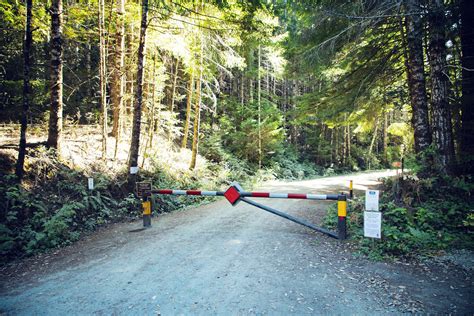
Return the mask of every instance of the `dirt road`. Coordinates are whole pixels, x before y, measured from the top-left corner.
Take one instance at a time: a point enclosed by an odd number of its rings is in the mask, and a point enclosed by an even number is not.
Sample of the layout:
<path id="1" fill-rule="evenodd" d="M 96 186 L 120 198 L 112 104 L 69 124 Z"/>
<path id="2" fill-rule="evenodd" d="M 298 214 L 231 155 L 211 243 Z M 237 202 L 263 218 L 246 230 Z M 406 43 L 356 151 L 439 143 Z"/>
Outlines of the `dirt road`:
<path id="1" fill-rule="evenodd" d="M 0 313 L 28 315 L 115 314 L 151 315 L 198 314 L 360 314 L 417 311 L 439 314 L 444 313 L 473 314 L 472 272 L 443 261 L 417 264 L 373 262 L 353 255 L 346 242 L 341 242 L 242 203 L 233 208 L 225 199 L 215 203 L 159 216 L 153 219 L 153 228 L 139 232 L 129 232 L 140 226 L 140 222 L 113 225 L 100 231 L 72 246 L 3 269 L 0 292 Z M 377 177 L 390 175 L 390 171 L 295 182 L 269 182 L 262 189 L 275 192 L 301 192 L 328 193 L 345 189 L 349 178 L 354 179 L 356 190 L 377 185 Z M 259 199 L 259 201 L 278 209 L 319 223 L 329 202 L 322 201 Z"/>

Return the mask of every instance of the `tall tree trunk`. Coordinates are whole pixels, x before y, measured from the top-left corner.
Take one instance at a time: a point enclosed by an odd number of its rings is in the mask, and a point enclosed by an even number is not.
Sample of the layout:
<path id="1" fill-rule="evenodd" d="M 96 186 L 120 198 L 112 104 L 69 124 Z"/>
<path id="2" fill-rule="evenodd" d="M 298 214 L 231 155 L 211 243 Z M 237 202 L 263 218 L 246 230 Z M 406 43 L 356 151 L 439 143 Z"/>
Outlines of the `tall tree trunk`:
<path id="1" fill-rule="evenodd" d="M 462 125 L 460 133 L 460 156 L 461 164 L 459 172 L 461 173 L 474 174 L 474 70 L 474 45 L 473 41 L 474 33 L 474 1 L 470 0 L 460 0 L 461 24 L 461 44 L 462 56 L 461 61 L 462 67 L 462 82 L 461 117 Z"/>
<path id="2" fill-rule="evenodd" d="M 63 9 L 62 0 L 52 0 L 50 12 L 51 12 L 51 40 L 50 44 L 51 48 L 51 75 L 50 73 L 51 88 L 50 92 L 51 96 L 48 136 L 47 143 L 49 147 L 54 148 L 59 155 L 60 151 L 60 147 L 62 142 L 63 106 L 63 69 L 62 56 L 63 50 L 62 27 L 62 20 Z"/>
<path id="3" fill-rule="evenodd" d="M 175 98 L 177 83 L 179 67 L 179 63 L 180 63 L 178 58 L 176 58 L 174 65 L 173 79 L 171 88 L 170 105 L 169 110 L 172 114 L 173 110 L 174 112 Z M 174 58 L 170 59 L 173 60 L 173 59 Z"/>
<path id="4" fill-rule="evenodd" d="M 261 46 L 259 43 L 258 48 L 258 56 L 257 77 L 257 84 L 258 84 L 257 88 L 257 92 L 258 114 L 258 164 L 260 170 L 262 166 L 262 142 L 261 121 L 261 76 L 260 72 L 261 64 Z"/>
<path id="5" fill-rule="evenodd" d="M 171 115 L 173 116 L 174 107 L 175 103 L 175 99 L 177 82 L 179 67 L 179 59 L 177 58 L 175 59 L 174 68 L 173 65 L 173 57 L 170 58 L 171 62 L 171 69 L 173 77 L 170 91 L 169 106 L 169 110 Z M 169 123 L 168 138 L 170 142 L 171 140 L 173 135 L 172 130 L 174 126 L 174 121 L 172 118 Z"/>
<path id="6" fill-rule="evenodd" d="M 454 147 L 452 133 L 452 129 L 451 112 L 449 108 L 448 71 L 446 61 L 446 38 L 445 34 L 446 24 L 444 3 L 443 0 L 430 0 L 429 25 L 429 58 L 431 77 L 431 95 L 433 140 L 437 150 L 437 162 L 439 169 L 442 173 L 450 173 L 454 157 Z"/>
<path id="7" fill-rule="evenodd" d="M 242 107 L 244 106 L 245 102 L 245 77 L 243 72 L 241 72 L 240 90 L 240 102 Z"/>
<path id="8" fill-rule="evenodd" d="M 386 166 L 388 163 L 388 151 L 387 153 L 388 145 L 388 128 L 389 124 L 388 119 L 388 114 L 385 110 L 384 112 L 384 116 L 383 135 L 383 161 Z"/>
<path id="9" fill-rule="evenodd" d="M 200 123 L 201 100 L 201 96 L 202 74 L 202 65 L 200 71 L 200 73 L 196 85 L 196 90 L 195 113 L 193 137 L 192 148 L 192 156 L 190 164 L 190 170 L 194 170 L 196 165 L 199 141 Z"/>
<path id="10" fill-rule="evenodd" d="M 23 48 L 23 57 L 24 61 L 23 70 L 23 111 L 21 115 L 21 124 L 19 148 L 19 152 L 16 167 L 16 174 L 19 180 L 21 181 L 24 171 L 24 163 L 26 152 L 26 137 L 30 99 L 29 101 L 30 89 L 30 52 L 32 44 L 32 0 L 26 0 L 26 18 L 24 39 Z"/>
<path id="11" fill-rule="evenodd" d="M 200 117 L 202 96 L 201 93 L 202 88 L 203 70 L 204 51 L 203 48 L 204 47 L 202 30 L 201 29 L 200 40 L 200 61 L 199 65 L 200 67 L 199 72 L 199 76 L 196 85 L 196 91 L 195 112 L 194 127 L 192 147 L 192 155 L 190 165 L 190 170 L 194 170 L 196 165 L 199 144 L 200 128 Z M 201 4 L 202 7 L 202 1 Z"/>
<path id="12" fill-rule="evenodd" d="M 146 53 L 146 37 L 148 18 L 148 0 L 142 0 L 142 4 L 141 25 L 139 42 L 137 66 L 137 81 L 133 117 L 133 122 L 131 139 L 129 165 L 130 169 L 129 178 L 129 184 L 133 185 L 136 180 L 136 176 L 138 165 L 138 160 L 141 126 L 141 120 L 143 97 L 144 74 L 146 58 L 145 51 Z"/>
<path id="13" fill-rule="evenodd" d="M 123 106 L 124 84 L 124 80 L 125 42 L 125 0 L 117 0 L 117 16 L 116 20 L 117 22 L 115 38 L 115 44 L 114 65 L 110 93 L 110 99 L 113 110 L 113 119 L 112 136 L 115 137 L 117 144 L 119 141 L 120 134 L 119 130 L 121 125 L 121 118 Z"/>
<path id="14" fill-rule="evenodd" d="M 107 58 L 105 49 L 106 45 L 105 40 L 105 7 L 104 0 L 99 0 L 98 5 L 98 12 L 99 34 L 99 44 L 100 56 L 99 67 L 100 99 L 100 103 L 102 115 L 101 119 L 102 135 L 102 159 L 106 159 L 107 149 L 107 140 L 108 118 L 107 111 L 106 88 L 106 81 L 107 73 L 106 68 Z"/>
<path id="15" fill-rule="evenodd" d="M 375 141 L 377 137 L 379 125 L 379 119 L 378 116 L 375 122 L 375 127 L 373 135 L 371 141 L 370 146 L 369 144 L 368 155 L 369 159 L 374 147 Z"/>
<path id="16" fill-rule="evenodd" d="M 194 91 L 194 72 L 192 71 L 190 75 L 188 86 L 186 106 L 186 114 L 185 123 L 182 142 L 181 147 L 183 149 L 187 147 L 187 143 L 189 131 L 189 128 L 191 113 L 192 98 Z"/>
<path id="17" fill-rule="evenodd" d="M 431 135 L 429 126 L 428 109 L 424 68 L 423 53 L 423 33 L 423 25 L 421 17 L 422 9 L 419 0 L 407 0 L 406 3 L 407 12 L 406 21 L 407 60 L 408 84 L 410 94 L 412 110 L 412 123 L 414 130 L 415 153 L 420 153 L 431 145 Z"/>

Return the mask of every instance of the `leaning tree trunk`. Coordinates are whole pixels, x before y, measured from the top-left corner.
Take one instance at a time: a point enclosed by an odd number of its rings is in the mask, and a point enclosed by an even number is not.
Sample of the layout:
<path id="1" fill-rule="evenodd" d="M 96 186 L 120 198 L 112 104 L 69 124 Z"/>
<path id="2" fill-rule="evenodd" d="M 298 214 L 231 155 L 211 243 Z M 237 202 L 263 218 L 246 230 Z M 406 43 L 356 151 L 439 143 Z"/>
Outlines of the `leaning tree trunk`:
<path id="1" fill-rule="evenodd" d="M 106 159 L 107 149 L 107 138 L 108 120 L 106 98 L 106 66 L 107 60 L 106 56 L 105 29 L 105 5 L 104 0 L 99 0 L 98 5 L 98 12 L 99 34 L 99 49 L 100 53 L 99 70 L 100 99 L 100 104 L 102 116 L 101 118 L 102 136 L 102 159 Z"/>
<path id="2" fill-rule="evenodd" d="M 201 97 L 202 74 L 202 68 L 201 68 L 199 77 L 196 84 L 196 90 L 195 113 L 193 137 L 192 148 L 192 155 L 190 165 L 190 170 L 194 170 L 196 165 L 198 149 L 199 142 L 200 122 L 201 101 L 202 95 Z"/>
<path id="3" fill-rule="evenodd" d="M 406 7 L 407 11 L 406 22 L 407 60 L 408 84 L 410 95 L 412 110 L 412 123 L 414 130 L 415 153 L 420 153 L 429 147 L 431 143 L 431 137 L 429 125 L 427 97 L 426 92 L 426 87 L 423 56 L 423 33 L 422 35 L 423 25 L 421 15 L 422 9 L 418 0 L 406 0 Z"/>
<path id="4" fill-rule="evenodd" d="M 111 83 L 110 98 L 113 111 L 113 119 L 112 136 L 116 138 L 116 143 L 119 143 L 120 133 L 121 118 L 123 106 L 124 82 L 124 60 L 125 56 L 124 52 L 125 50 L 125 25 L 124 21 L 125 17 L 125 0 L 117 0 L 117 30 L 115 36 L 115 43 L 114 66 Z"/>
<path id="5" fill-rule="evenodd" d="M 21 124 L 19 148 L 19 152 L 16 167 L 16 174 L 20 182 L 23 176 L 24 168 L 23 170 L 26 151 L 26 140 L 27 122 L 29 110 L 30 81 L 30 53 L 32 42 L 32 0 L 26 0 L 26 18 L 23 51 L 24 64 L 23 67 L 23 111 L 21 117 Z"/>
<path id="6" fill-rule="evenodd" d="M 428 54 L 430 66 L 431 88 L 432 123 L 433 141 L 437 150 L 437 164 L 440 171 L 445 174 L 450 173 L 454 157 L 454 147 L 452 135 L 452 128 L 451 115 L 449 107 L 448 72 L 446 61 L 446 41 L 445 30 L 446 26 L 445 11 L 443 0 L 430 0 L 431 6 L 429 16 L 429 54 Z"/>
<path id="7" fill-rule="evenodd" d="M 56 149 L 56 152 L 59 153 L 62 139 L 63 93 L 63 73 L 62 54 L 63 50 L 62 29 L 62 17 L 63 9 L 62 0 L 52 0 L 50 12 L 51 16 L 51 42 L 50 40 L 51 53 L 50 96 L 51 100 L 50 105 L 50 111 L 47 143 L 49 147 Z"/>
<path id="8" fill-rule="evenodd" d="M 188 85 L 188 92 L 186 104 L 186 114 L 185 123 L 181 148 L 186 148 L 187 144 L 188 137 L 191 112 L 192 98 L 194 91 L 194 73 L 192 70 L 190 77 Z"/>
<path id="9" fill-rule="evenodd" d="M 461 18 L 461 44 L 462 56 L 461 60 L 462 68 L 462 81 L 461 118 L 462 124 L 460 134 L 460 156 L 461 164 L 459 172 L 461 173 L 474 174 L 474 70 L 474 45 L 473 41 L 474 31 L 474 1 L 470 0 L 460 0 Z"/>
<path id="10" fill-rule="evenodd" d="M 262 141 L 261 120 L 261 72 L 260 74 L 261 68 L 261 45 L 258 45 L 258 56 L 257 77 L 257 93 L 258 115 L 258 164 L 260 170 L 262 166 Z"/>
<path id="11" fill-rule="evenodd" d="M 133 117 L 133 122 L 131 139 L 129 165 L 130 169 L 129 178 L 129 184 L 132 185 L 136 182 L 136 176 L 138 169 L 138 159 L 140 138 L 141 126 L 141 120 L 143 97 L 144 71 L 146 58 L 145 56 L 146 44 L 146 37 L 148 14 L 148 0 L 142 0 L 141 28 L 139 42 L 137 66 L 137 81 Z"/>

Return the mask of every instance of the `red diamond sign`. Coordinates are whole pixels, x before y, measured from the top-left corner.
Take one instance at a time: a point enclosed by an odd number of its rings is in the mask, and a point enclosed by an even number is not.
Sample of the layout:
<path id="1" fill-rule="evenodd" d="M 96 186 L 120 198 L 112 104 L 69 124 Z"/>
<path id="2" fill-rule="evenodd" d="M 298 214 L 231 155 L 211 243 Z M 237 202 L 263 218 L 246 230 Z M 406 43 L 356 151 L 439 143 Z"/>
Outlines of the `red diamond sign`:
<path id="1" fill-rule="evenodd" d="M 240 198 L 240 194 L 236 187 L 234 186 L 230 186 L 224 194 L 225 198 L 233 205 L 234 205 L 238 202 Z"/>

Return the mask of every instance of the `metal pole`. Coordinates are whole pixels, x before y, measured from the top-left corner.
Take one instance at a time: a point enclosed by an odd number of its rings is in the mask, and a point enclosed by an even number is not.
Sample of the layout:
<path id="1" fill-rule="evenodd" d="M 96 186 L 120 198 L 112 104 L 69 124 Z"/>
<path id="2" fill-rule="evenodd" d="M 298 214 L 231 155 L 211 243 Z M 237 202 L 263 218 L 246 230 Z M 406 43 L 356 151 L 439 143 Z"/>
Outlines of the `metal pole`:
<path id="1" fill-rule="evenodd" d="M 143 198 L 142 206 L 143 210 L 143 226 L 146 227 L 144 228 L 151 227 L 151 201 L 149 201 L 148 196 L 149 195 L 144 195 Z"/>
<path id="2" fill-rule="evenodd" d="M 302 219 L 297 218 L 285 213 L 279 211 L 268 206 L 264 205 L 263 205 L 252 200 L 248 199 L 244 197 L 241 197 L 241 200 L 249 204 L 276 215 L 282 217 L 299 224 L 314 230 L 325 234 L 331 236 L 329 237 L 338 238 L 338 235 L 333 232 L 330 231 L 320 227 L 314 225 Z"/>
<path id="3" fill-rule="evenodd" d="M 338 239 L 343 240 L 347 238 L 347 226 L 346 222 L 347 210 L 347 198 L 345 194 L 340 194 L 338 200 L 337 204 L 338 212 Z"/>
<path id="4" fill-rule="evenodd" d="M 351 200 L 353 197 L 353 180 L 350 180 L 349 193 L 350 193 L 349 196 Z"/>

